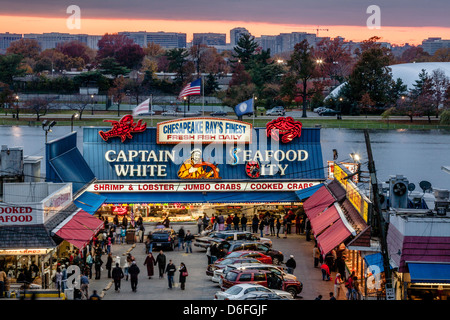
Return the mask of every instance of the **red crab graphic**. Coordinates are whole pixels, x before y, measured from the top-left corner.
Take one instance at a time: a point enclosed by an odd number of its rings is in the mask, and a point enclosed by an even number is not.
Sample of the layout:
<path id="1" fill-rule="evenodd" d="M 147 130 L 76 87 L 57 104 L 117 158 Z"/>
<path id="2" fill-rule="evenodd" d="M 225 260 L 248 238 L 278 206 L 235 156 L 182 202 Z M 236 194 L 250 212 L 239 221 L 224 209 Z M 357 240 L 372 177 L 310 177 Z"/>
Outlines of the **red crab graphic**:
<path id="1" fill-rule="evenodd" d="M 142 132 L 146 130 L 147 123 L 142 124 L 141 126 L 142 120 L 140 120 L 136 123 L 134 123 L 132 115 L 125 115 L 119 121 L 113 120 L 102 120 L 105 122 L 112 122 L 112 129 L 108 131 L 104 132 L 105 131 L 99 131 L 99 134 L 105 142 L 112 137 L 120 137 L 122 142 L 124 142 L 126 138 L 133 139 L 131 133 Z"/>
<path id="2" fill-rule="evenodd" d="M 280 117 L 269 122 L 266 126 L 267 136 L 271 136 L 275 141 L 279 141 L 281 136 L 281 142 L 286 143 L 290 142 L 296 137 L 300 137 L 301 133 L 302 123 L 298 121 L 296 121 L 291 117 Z"/>

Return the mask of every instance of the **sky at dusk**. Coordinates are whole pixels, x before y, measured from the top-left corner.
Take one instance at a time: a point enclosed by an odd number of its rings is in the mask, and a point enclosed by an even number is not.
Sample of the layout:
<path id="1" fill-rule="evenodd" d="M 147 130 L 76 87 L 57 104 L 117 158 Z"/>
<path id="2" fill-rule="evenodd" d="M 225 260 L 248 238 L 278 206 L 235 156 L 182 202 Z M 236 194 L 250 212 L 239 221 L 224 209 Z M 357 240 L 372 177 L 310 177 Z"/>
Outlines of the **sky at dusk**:
<path id="1" fill-rule="evenodd" d="M 439 37 L 450 40 L 450 1 L 446 0 L 421 1 L 417 0 L 312 0 L 228 0 L 224 1 L 208 0 L 192 0 L 188 1 L 172 0 L 107 0 L 103 1 L 73 0 L 1 0 L 2 8 L 0 15 L 0 32 L 21 33 L 35 33 L 54 32 L 95 34 L 100 35 L 122 31 L 146 31 L 150 32 L 161 31 L 187 33 L 188 42 L 192 39 L 192 33 L 211 32 L 225 33 L 229 42 L 229 30 L 235 27 L 246 27 L 253 36 L 276 35 L 280 33 L 301 32 L 316 33 L 316 27 L 329 30 L 319 30 L 319 36 L 342 36 L 348 40 L 360 41 L 379 35 L 383 41 L 399 44 L 420 44 L 423 39 L 430 37 Z M 67 9 L 71 4 L 80 7 L 81 21 L 79 29 L 69 29 L 66 23 L 72 12 L 67 13 Z M 373 15 L 373 11 L 367 12 L 370 5 L 377 5 L 380 10 L 380 29 L 368 29 L 367 20 Z"/>

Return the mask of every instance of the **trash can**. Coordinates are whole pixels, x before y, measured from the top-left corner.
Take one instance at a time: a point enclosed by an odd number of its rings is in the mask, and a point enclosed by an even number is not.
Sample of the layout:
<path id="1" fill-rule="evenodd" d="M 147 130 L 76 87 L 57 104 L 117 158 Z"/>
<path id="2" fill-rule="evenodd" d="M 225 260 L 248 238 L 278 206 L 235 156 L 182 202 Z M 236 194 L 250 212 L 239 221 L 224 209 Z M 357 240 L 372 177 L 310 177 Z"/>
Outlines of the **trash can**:
<path id="1" fill-rule="evenodd" d="M 64 291 L 65 299 L 68 300 L 74 300 L 74 289 L 72 288 L 66 288 Z"/>
<path id="2" fill-rule="evenodd" d="M 135 229 L 128 229 L 126 233 L 126 242 L 127 244 L 131 244 L 135 243 Z"/>

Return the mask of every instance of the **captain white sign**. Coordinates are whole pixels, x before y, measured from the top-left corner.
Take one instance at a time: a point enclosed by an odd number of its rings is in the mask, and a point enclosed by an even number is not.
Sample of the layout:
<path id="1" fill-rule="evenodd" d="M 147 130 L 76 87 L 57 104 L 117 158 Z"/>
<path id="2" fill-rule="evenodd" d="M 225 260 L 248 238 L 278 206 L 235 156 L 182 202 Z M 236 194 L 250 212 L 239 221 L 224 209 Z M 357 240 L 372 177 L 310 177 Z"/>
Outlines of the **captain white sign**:
<path id="1" fill-rule="evenodd" d="M 157 192 L 192 192 L 213 191 L 217 192 L 226 191 L 294 191 L 306 189 L 316 185 L 321 182 L 315 181 L 292 181 L 290 182 L 229 182 L 197 183 L 199 182 L 191 183 L 92 183 L 87 189 L 87 191 L 94 192 Z"/>
<path id="2" fill-rule="evenodd" d="M 207 118 L 191 118 L 189 119 L 181 119 L 162 122 L 157 124 L 157 144 L 164 144 L 192 143 L 194 141 L 198 143 L 230 142 L 237 143 L 251 143 L 252 139 L 252 125 L 245 122 L 234 120 Z"/>

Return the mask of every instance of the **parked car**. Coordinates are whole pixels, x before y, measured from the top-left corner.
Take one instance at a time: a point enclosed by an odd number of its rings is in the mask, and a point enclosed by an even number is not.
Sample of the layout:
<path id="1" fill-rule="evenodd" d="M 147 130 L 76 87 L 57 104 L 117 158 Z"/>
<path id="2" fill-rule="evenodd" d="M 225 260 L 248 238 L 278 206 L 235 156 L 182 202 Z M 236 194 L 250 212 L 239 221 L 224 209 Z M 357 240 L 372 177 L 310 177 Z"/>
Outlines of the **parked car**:
<path id="1" fill-rule="evenodd" d="M 318 113 L 327 109 L 329 108 L 323 107 L 318 107 L 314 109 L 313 112 Z"/>
<path id="2" fill-rule="evenodd" d="M 223 279 L 229 271 L 234 270 L 256 269 L 261 270 L 266 270 L 275 272 L 277 275 L 284 276 L 287 274 L 282 267 L 271 264 L 267 264 L 261 263 L 257 264 L 241 263 L 233 263 L 225 266 L 224 268 L 215 270 L 212 281 L 222 284 Z"/>
<path id="3" fill-rule="evenodd" d="M 169 228 L 165 228 L 163 229 L 157 229 L 153 232 L 152 233 L 151 238 L 152 236 L 153 249 L 164 250 L 164 249 L 173 250 L 178 244 L 178 239 L 177 234 L 173 229 Z"/>
<path id="4" fill-rule="evenodd" d="M 233 270 L 227 273 L 222 282 L 221 289 L 223 291 L 225 291 L 229 288 L 235 285 L 245 283 L 252 283 L 261 285 L 268 288 L 268 278 L 271 274 L 271 271 L 252 269 L 247 270 Z M 281 278 L 282 284 L 282 290 L 289 292 L 294 299 L 301 292 L 303 288 L 303 284 L 293 276 L 288 274 Z"/>
<path id="5" fill-rule="evenodd" d="M 227 265 L 234 264 L 239 264 L 243 263 L 248 264 L 262 264 L 262 262 L 257 259 L 244 256 L 239 256 L 235 257 L 232 257 L 225 259 L 218 260 L 213 263 L 208 265 L 206 271 L 206 275 L 209 276 L 214 276 L 214 272 L 217 270 L 224 269 Z M 217 281 L 218 283 L 218 278 Z"/>
<path id="6" fill-rule="evenodd" d="M 175 110 L 167 110 L 169 111 L 162 112 L 161 115 L 164 116 L 177 116 L 177 111 Z"/>
<path id="7" fill-rule="evenodd" d="M 151 110 L 147 111 L 149 112 L 144 112 L 137 114 L 140 116 L 151 116 L 156 114 L 155 111 Z"/>
<path id="8" fill-rule="evenodd" d="M 232 258 L 251 258 L 256 259 L 265 264 L 272 264 L 272 257 L 258 251 L 246 250 L 239 250 L 233 252 L 226 256 L 227 259 Z M 219 260 L 215 262 L 218 262 L 223 261 L 225 258 Z"/>
<path id="9" fill-rule="evenodd" d="M 291 299 L 292 297 L 290 293 L 280 290 L 270 289 L 264 286 L 256 284 L 247 283 L 245 284 L 241 284 L 235 285 L 225 291 L 219 291 L 215 293 L 214 300 L 235 300 L 240 299 L 245 296 L 252 293 L 261 293 L 275 295 L 282 298 L 287 299 Z"/>
<path id="10" fill-rule="evenodd" d="M 198 237 L 195 239 L 194 246 L 200 247 L 205 249 L 210 246 L 212 242 L 216 242 L 215 243 L 226 240 L 227 241 L 245 240 L 252 241 L 257 241 L 265 244 L 271 247 L 272 245 L 272 240 L 268 238 L 261 238 L 253 233 L 244 231 L 229 230 L 227 231 L 214 231 L 204 237 Z"/>
<path id="11" fill-rule="evenodd" d="M 211 116 L 227 116 L 227 112 L 223 110 L 216 110 L 218 111 L 211 112 L 210 115 Z"/>
<path id="12" fill-rule="evenodd" d="M 268 292 L 258 291 L 255 291 L 248 293 L 236 299 L 237 300 L 290 300 L 291 298 L 286 297 L 280 294 L 277 294 L 277 292 Z M 275 291 L 280 291 L 278 290 L 272 290 Z"/>
<path id="13" fill-rule="evenodd" d="M 285 111 L 284 107 L 280 106 L 278 106 L 271 109 L 267 110 L 266 115 L 275 116 L 273 115 L 283 116 L 285 115 Z"/>
<path id="14" fill-rule="evenodd" d="M 337 115 L 341 113 L 342 112 L 331 109 L 327 109 L 320 111 L 318 114 L 321 116 L 330 116 Z"/>
<path id="15" fill-rule="evenodd" d="M 282 264 L 284 257 L 282 251 L 275 250 L 270 247 L 269 246 L 259 242 L 237 241 L 223 241 L 218 245 L 218 249 L 226 256 L 235 251 L 257 251 L 262 253 L 271 257 L 273 264 Z"/>

